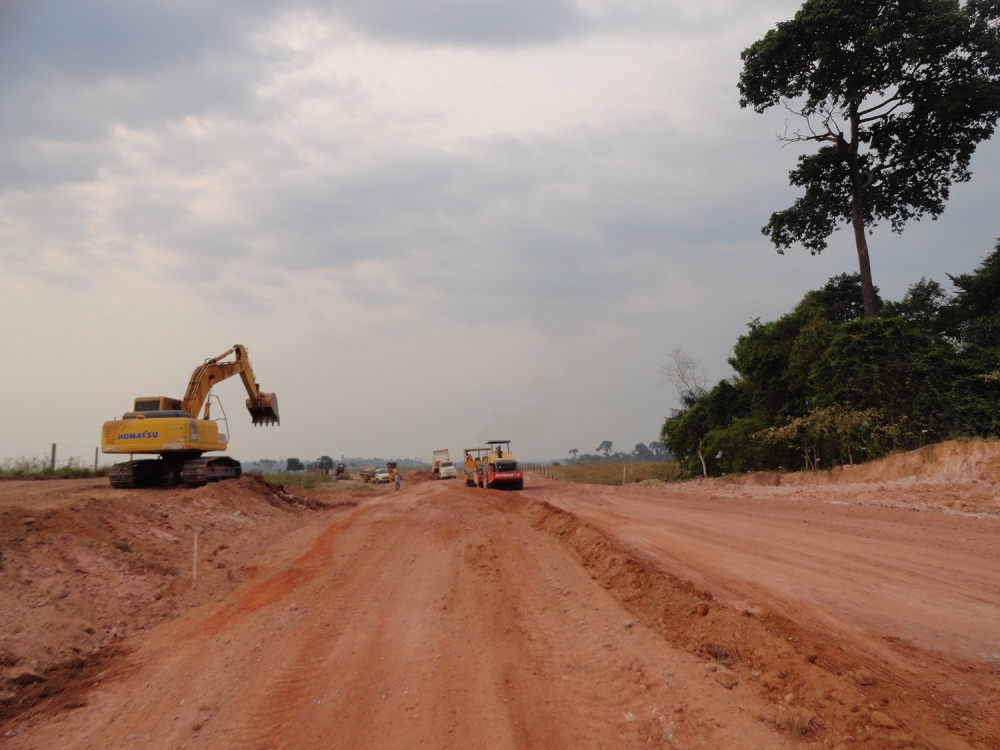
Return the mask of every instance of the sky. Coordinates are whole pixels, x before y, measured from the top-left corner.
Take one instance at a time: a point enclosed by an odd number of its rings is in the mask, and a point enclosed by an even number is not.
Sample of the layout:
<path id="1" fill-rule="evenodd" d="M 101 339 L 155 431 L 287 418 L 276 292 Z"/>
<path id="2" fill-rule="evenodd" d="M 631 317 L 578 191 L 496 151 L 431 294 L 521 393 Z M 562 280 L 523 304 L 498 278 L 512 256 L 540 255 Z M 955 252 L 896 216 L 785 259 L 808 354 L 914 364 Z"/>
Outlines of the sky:
<path id="1" fill-rule="evenodd" d="M 60 457 L 92 461 L 103 421 L 120 416 L 138 395 L 182 396 L 193 367 L 238 343 L 247 346 L 261 388 L 279 395 L 281 427 L 252 428 L 239 378 L 216 387 L 227 415 L 231 454 L 238 459 L 368 455 L 429 458 L 435 448 L 460 448 L 505 438 L 522 460 L 558 459 L 611 440 L 618 451 L 654 440 L 678 397 L 661 375 L 667 352 L 679 347 L 702 363 L 712 381 L 733 375 L 726 358 L 749 321 L 775 319 L 833 275 L 858 270 L 852 236 L 840 230 L 820 257 L 797 247 L 780 256 L 760 231 L 772 211 L 788 207 L 797 195 L 786 179 L 799 151 L 776 140 L 787 114 L 777 109 L 761 115 L 739 108 L 740 52 L 799 7 L 783 0 L 76 0 L 0 0 L 0 389 L 0 460 L 42 456 L 57 442 Z M 972 271 L 1000 235 L 1000 143 L 981 144 L 972 161 L 973 180 L 956 187 L 941 219 L 910 224 L 901 236 L 879 227 L 869 239 L 874 280 L 886 299 L 899 299 L 916 280 Z"/>

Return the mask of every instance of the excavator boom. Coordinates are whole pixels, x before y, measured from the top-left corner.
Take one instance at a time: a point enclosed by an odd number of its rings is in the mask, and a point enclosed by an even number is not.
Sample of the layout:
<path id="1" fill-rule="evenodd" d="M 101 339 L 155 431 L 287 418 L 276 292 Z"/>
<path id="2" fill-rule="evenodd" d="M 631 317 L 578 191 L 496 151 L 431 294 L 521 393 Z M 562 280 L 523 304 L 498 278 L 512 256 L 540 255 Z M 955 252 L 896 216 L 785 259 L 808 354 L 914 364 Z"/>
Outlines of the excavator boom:
<path id="1" fill-rule="evenodd" d="M 204 404 L 205 410 L 203 419 L 207 419 L 209 411 L 208 395 L 213 385 L 239 373 L 249 396 L 246 403 L 254 425 L 280 424 L 277 398 L 275 394 L 261 392 L 255 379 L 246 349 L 243 345 L 237 344 L 230 349 L 215 358 L 207 360 L 193 371 L 184 397 L 180 408 L 195 417 Z M 234 355 L 234 361 L 223 362 L 230 354 Z"/>

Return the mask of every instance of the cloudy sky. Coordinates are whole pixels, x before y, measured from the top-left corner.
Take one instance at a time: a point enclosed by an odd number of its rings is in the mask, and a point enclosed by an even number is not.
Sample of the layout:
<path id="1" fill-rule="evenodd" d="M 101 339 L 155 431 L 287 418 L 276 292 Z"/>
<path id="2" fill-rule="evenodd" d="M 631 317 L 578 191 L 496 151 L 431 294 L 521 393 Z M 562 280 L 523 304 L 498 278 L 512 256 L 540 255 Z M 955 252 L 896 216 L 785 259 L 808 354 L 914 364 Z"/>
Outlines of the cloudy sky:
<path id="1" fill-rule="evenodd" d="M 779 257 L 759 231 L 771 211 L 786 207 L 796 195 L 786 182 L 797 153 L 774 140 L 785 121 L 780 111 L 760 116 L 738 107 L 739 52 L 798 7 L 787 0 L 87 0 L 0 0 L 0 459 L 42 455 L 57 441 L 61 457 L 93 455 L 103 421 L 128 410 L 135 395 L 181 395 L 193 367 L 238 342 L 248 346 L 261 386 L 279 395 L 283 422 L 279 428 L 251 429 L 238 378 L 217 388 L 228 414 L 235 458 L 330 455 L 428 456 L 435 447 L 458 449 L 489 438 L 509 438 L 522 459 L 555 459 L 610 439 L 618 449 L 653 440 L 676 397 L 659 374 L 666 352 L 678 346 L 699 359 L 714 380 L 731 375 L 726 356 L 751 318 L 773 319 L 831 276 L 858 266 L 850 235 L 840 231 L 820 258 L 798 249 Z M 879 229 L 870 240 L 875 281 L 887 298 L 898 298 L 915 279 L 970 271 L 1000 237 L 1000 146 L 994 138 L 973 158 L 973 181 L 956 188 L 942 220 L 911 225 L 901 237 Z"/>

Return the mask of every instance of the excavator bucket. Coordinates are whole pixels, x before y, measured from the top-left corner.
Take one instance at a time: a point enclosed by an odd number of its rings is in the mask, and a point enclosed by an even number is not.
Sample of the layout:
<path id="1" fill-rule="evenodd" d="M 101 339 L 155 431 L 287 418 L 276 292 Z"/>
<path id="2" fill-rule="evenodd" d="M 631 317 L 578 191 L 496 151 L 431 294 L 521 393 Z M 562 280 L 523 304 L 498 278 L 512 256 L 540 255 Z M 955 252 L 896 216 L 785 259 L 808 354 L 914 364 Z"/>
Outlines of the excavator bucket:
<path id="1" fill-rule="evenodd" d="M 258 403 L 255 407 L 251 399 L 247 399 L 247 407 L 252 417 L 253 426 L 262 425 L 280 424 L 280 420 L 277 397 L 275 393 L 260 393 L 260 398 Z"/>

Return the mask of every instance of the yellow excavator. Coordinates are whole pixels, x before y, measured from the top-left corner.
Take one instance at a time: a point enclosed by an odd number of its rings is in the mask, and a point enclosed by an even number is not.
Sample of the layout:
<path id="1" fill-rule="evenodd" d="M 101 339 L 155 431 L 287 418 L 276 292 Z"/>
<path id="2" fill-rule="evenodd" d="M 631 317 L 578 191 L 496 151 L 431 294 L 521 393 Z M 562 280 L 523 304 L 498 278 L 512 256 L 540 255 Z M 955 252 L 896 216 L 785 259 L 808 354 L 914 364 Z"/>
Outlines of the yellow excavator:
<path id="1" fill-rule="evenodd" d="M 210 419 L 210 392 L 214 385 L 235 375 L 240 375 L 249 396 L 246 403 L 254 425 L 278 425 L 280 421 L 276 394 L 261 392 L 255 378 L 246 349 L 243 345 L 237 344 L 217 357 L 207 360 L 192 373 L 184 398 L 179 400 L 167 397 L 142 397 L 134 399 L 134 411 L 125 413 L 121 419 L 105 422 L 102 431 L 102 452 L 114 454 L 156 454 L 156 459 L 134 460 L 114 464 L 110 473 L 111 486 L 120 488 L 187 485 L 201 486 L 209 482 L 241 477 L 242 470 L 239 462 L 226 456 L 202 458 L 204 452 L 225 450 L 229 437 L 219 431 L 217 422 Z M 205 410 L 201 418 L 197 416 L 203 405 Z M 230 355 L 234 356 L 233 361 L 223 361 Z"/>

